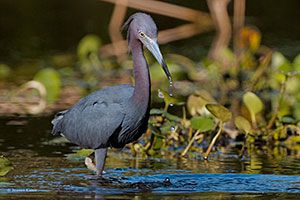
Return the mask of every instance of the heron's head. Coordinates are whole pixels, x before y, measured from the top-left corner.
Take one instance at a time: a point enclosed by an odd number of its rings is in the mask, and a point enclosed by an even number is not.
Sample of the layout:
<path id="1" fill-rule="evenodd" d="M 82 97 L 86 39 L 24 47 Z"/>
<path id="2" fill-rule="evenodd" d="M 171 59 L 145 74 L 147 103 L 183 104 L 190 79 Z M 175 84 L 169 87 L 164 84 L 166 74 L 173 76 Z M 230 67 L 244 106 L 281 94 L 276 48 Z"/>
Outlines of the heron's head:
<path id="1" fill-rule="evenodd" d="M 157 38 L 158 32 L 157 27 L 151 16 L 147 14 L 143 13 L 136 13 L 132 15 L 131 15 L 125 23 L 123 27 L 123 31 L 127 29 L 127 37 L 129 45 L 130 51 L 135 47 L 130 45 L 133 43 L 133 40 L 139 40 L 152 54 L 161 65 L 167 76 L 170 82 L 172 81 L 172 78 L 167 66 L 160 51 L 159 46 L 157 42 Z"/>

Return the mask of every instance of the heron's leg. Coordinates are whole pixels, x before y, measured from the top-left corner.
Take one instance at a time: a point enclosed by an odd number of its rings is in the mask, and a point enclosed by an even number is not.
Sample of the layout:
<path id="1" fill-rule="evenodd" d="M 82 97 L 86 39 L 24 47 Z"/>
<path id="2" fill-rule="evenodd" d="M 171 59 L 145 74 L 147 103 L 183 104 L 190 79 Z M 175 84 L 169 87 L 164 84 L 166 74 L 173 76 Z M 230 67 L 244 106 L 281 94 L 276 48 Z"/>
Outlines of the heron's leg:
<path id="1" fill-rule="evenodd" d="M 95 150 L 96 167 L 97 171 L 97 175 L 100 176 L 101 176 L 103 171 L 106 157 L 107 153 L 107 148 L 103 148 Z"/>

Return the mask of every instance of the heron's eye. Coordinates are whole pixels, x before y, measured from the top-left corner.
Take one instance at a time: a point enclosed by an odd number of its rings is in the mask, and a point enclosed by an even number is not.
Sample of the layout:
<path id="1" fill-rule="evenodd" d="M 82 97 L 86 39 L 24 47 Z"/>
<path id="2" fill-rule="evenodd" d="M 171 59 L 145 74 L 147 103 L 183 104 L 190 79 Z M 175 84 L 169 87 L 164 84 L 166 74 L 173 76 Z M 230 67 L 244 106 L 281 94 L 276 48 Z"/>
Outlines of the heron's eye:
<path id="1" fill-rule="evenodd" d="M 145 34 L 141 31 L 139 31 L 139 36 L 142 38 L 146 37 L 145 36 Z"/>

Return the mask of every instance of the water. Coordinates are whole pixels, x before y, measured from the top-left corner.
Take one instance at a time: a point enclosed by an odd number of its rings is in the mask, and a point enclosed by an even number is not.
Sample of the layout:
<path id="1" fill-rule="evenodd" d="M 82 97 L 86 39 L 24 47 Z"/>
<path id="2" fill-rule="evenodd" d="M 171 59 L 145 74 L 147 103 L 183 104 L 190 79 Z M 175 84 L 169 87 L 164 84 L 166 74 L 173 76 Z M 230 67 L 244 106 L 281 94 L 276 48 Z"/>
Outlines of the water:
<path id="1" fill-rule="evenodd" d="M 14 168 L 7 176 L 0 178 L 0 199 L 65 198 L 77 197 L 82 198 L 111 199 L 130 199 L 134 198 L 143 199 L 182 199 L 183 195 L 187 199 L 250 199 L 254 198 L 261 199 L 299 199 L 300 191 L 300 158 L 296 156 L 288 156 L 277 158 L 268 155 L 262 156 L 253 156 L 251 160 L 249 158 L 239 159 L 237 154 L 229 149 L 225 153 L 212 155 L 209 161 L 204 161 L 200 155 L 195 159 L 187 159 L 178 157 L 166 158 L 148 158 L 132 157 L 126 148 L 122 151 L 110 150 L 108 155 L 104 178 L 97 178 L 84 166 L 83 159 L 66 159 L 66 155 L 71 153 L 76 147 L 72 145 L 52 140 L 54 138 L 50 134 L 50 126 L 51 117 L 27 118 L 0 118 L 0 150 L 13 164 Z"/>

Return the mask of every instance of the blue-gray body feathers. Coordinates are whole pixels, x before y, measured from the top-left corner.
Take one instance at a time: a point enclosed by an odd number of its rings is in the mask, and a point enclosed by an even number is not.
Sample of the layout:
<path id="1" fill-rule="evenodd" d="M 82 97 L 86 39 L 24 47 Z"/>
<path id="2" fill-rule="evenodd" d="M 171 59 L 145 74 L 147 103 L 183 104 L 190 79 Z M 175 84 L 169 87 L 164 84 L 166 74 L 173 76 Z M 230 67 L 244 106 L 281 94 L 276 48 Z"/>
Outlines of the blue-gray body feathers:
<path id="1" fill-rule="evenodd" d="M 122 148 L 126 144 L 136 140 L 144 133 L 147 127 L 147 123 L 149 116 L 148 108 L 139 107 L 130 99 L 133 95 L 134 89 L 131 85 L 120 85 L 106 88 L 97 91 L 83 98 L 70 109 L 58 113 L 52 121 L 53 127 L 52 133 L 56 136 L 60 134 L 67 138 L 70 142 L 74 143 L 84 148 L 90 148 L 95 149 L 111 147 Z"/>

